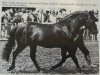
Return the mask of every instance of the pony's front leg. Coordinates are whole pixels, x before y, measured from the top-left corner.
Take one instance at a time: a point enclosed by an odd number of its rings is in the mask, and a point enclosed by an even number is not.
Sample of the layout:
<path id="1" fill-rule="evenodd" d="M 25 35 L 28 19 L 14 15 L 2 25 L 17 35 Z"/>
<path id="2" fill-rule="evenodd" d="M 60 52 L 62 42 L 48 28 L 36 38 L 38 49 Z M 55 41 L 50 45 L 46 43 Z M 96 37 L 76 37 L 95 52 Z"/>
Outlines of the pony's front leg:
<path id="1" fill-rule="evenodd" d="M 42 70 L 41 69 L 36 60 L 36 50 L 37 46 L 32 43 L 33 44 L 28 45 L 30 46 L 30 57 L 32 60 L 34 64 L 38 71 Z"/>
<path id="2" fill-rule="evenodd" d="M 83 44 L 79 46 L 79 48 L 85 56 L 86 61 L 90 69 L 92 66 L 93 68 L 97 66 L 97 65 L 92 64 L 90 56 L 89 51 L 84 44 Z"/>
<path id="3" fill-rule="evenodd" d="M 9 71 L 10 71 L 14 69 L 15 67 L 15 60 L 17 56 L 26 46 L 20 47 L 18 46 L 17 48 L 13 53 L 12 63 L 10 67 L 8 67 L 10 68 L 6 70 Z"/>
<path id="4" fill-rule="evenodd" d="M 81 50 L 85 57 L 86 61 L 90 68 L 92 67 L 96 67 L 97 66 L 92 64 L 90 56 L 89 51 L 84 44 L 83 37 L 84 36 L 80 36 L 76 41 L 75 39 L 75 43 L 77 43 L 80 50 Z"/>
<path id="5" fill-rule="evenodd" d="M 82 71 L 80 67 L 77 59 L 75 55 L 77 47 L 73 47 L 75 46 L 71 47 L 72 48 L 68 50 L 69 53 L 72 59 L 76 66 L 78 70 L 78 72 L 80 72 L 81 74 Z"/>
<path id="6" fill-rule="evenodd" d="M 78 63 L 78 61 L 75 55 L 72 55 L 71 57 L 75 64 L 78 70 L 78 72 L 80 72 L 81 74 L 82 71 Z"/>

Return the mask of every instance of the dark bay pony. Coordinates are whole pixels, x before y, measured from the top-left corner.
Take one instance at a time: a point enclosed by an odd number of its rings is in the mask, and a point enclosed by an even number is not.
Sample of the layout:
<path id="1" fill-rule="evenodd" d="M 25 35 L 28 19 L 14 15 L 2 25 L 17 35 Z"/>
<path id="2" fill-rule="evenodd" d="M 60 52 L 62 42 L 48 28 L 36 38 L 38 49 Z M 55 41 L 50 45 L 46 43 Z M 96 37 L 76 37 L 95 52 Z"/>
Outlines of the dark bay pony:
<path id="1" fill-rule="evenodd" d="M 15 67 L 15 60 L 18 54 L 24 50 L 24 47 L 25 49 L 28 45 L 30 48 L 30 57 L 32 60 L 38 71 L 40 71 L 41 70 L 39 65 L 38 64 L 36 60 L 36 51 L 37 45 L 48 48 L 54 48 L 56 47 L 61 48 L 61 52 L 62 58 L 60 62 L 61 63 L 57 63 L 59 64 L 53 66 L 50 70 L 52 70 L 59 67 L 64 63 L 67 58 L 71 57 L 74 62 L 75 63 L 77 68 L 80 73 L 81 71 L 81 69 L 78 63 L 77 59 L 75 55 L 76 50 L 79 45 L 76 44 L 74 40 L 77 36 L 78 34 L 79 36 L 81 27 L 85 26 L 88 29 L 92 32 L 96 34 L 97 34 L 97 30 L 96 23 L 94 23 L 98 20 L 97 19 L 91 11 L 90 12 L 86 11 L 79 11 L 75 12 L 71 14 L 66 17 L 61 21 L 54 24 L 42 24 L 33 22 L 21 23 L 23 24 L 16 26 L 18 27 L 13 28 L 10 34 L 10 36 L 7 42 L 3 51 L 3 59 L 6 59 L 6 61 L 9 61 L 9 57 L 10 55 L 16 39 L 17 43 L 17 45 L 18 45 L 16 50 L 13 53 L 12 65 L 9 67 L 8 71 L 10 71 L 14 69 Z M 69 54 L 70 55 L 66 55 L 67 51 Z M 80 40 L 79 42 L 81 42 Z"/>
<path id="2" fill-rule="evenodd" d="M 80 28 L 77 37 L 74 39 L 74 41 L 77 46 L 77 48 L 79 48 L 82 52 L 84 54 L 86 61 L 89 66 L 89 67 L 95 67 L 96 65 L 93 65 L 90 58 L 89 51 L 86 47 L 84 43 L 84 37 L 83 37 L 84 32 L 87 28 L 84 27 L 84 26 Z M 98 19 L 95 16 L 93 16 L 94 15 L 94 11 L 91 11 L 89 12 L 91 16 L 92 15 L 92 16 L 95 20 L 93 21 L 98 22 Z M 97 32 L 98 32 L 97 28 L 95 27 L 95 29 L 92 30 L 90 30 L 90 33 L 92 31 L 92 33 L 90 34 L 97 35 Z M 60 62 L 60 63 L 57 64 L 57 65 L 61 66 L 63 63 Z M 97 30 L 96 32 L 94 30 Z M 69 56 L 66 56 L 68 58 Z M 90 29 L 91 29 L 91 28 Z M 94 32 L 93 31 L 94 31 Z M 76 50 L 77 50 L 77 49 Z M 58 66 L 57 67 L 58 67 Z"/>

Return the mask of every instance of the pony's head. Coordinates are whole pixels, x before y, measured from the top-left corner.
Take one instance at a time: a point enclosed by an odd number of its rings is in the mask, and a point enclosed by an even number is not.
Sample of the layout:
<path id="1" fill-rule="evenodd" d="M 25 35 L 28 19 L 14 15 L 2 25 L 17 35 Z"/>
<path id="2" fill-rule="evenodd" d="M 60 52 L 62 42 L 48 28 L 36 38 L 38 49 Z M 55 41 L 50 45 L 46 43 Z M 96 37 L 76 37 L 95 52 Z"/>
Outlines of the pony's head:
<path id="1" fill-rule="evenodd" d="M 95 17 L 94 12 L 95 11 L 90 11 L 88 12 L 89 14 L 86 24 L 86 28 L 93 34 L 97 34 L 98 33 L 97 26 L 95 22 L 97 22 L 99 20 Z"/>
<path id="2" fill-rule="evenodd" d="M 62 25 L 64 23 L 68 28 L 69 29 L 73 32 L 75 33 L 75 32 L 79 31 L 80 28 L 84 26 L 85 26 L 85 28 L 89 30 L 92 34 L 97 34 L 98 33 L 97 26 L 95 22 L 96 22 L 99 20 L 95 17 L 94 12 L 95 11 L 88 11 L 90 12 L 86 11 L 77 11 L 68 15 L 60 21 Z"/>

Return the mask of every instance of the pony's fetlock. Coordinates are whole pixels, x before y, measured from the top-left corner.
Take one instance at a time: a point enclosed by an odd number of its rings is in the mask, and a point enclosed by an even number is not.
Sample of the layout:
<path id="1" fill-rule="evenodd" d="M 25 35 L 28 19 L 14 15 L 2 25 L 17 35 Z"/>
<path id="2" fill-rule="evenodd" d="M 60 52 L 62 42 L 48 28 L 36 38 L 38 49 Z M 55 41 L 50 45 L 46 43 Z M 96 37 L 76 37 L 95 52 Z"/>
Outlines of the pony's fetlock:
<path id="1" fill-rule="evenodd" d="M 7 68 L 7 71 L 10 71 L 14 69 L 15 67 L 16 66 L 11 66 L 11 68 L 10 66 L 8 70 Z"/>

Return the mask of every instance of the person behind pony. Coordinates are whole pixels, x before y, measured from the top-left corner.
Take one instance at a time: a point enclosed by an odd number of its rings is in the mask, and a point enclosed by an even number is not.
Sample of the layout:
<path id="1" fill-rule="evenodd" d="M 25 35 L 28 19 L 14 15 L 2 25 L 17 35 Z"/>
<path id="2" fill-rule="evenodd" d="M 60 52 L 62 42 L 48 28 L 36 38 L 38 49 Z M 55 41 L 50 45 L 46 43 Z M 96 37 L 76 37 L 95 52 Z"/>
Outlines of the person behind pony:
<path id="1" fill-rule="evenodd" d="M 57 22 L 61 21 L 67 14 L 66 11 L 66 9 L 60 9 L 57 16 Z"/>
<path id="2" fill-rule="evenodd" d="M 18 9 L 15 9 L 15 13 L 14 16 L 13 21 L 12 21 L 15 26 L 18 25 L 20 25 L 18 24 L 22 22 L 22 18 L 21 18 L 23 13 L 22 13 L 21 9 L 17 10 Z"/>
<path id="3" fill-rule="evenodd" d="M 37 11 L 37 19 L 39 23 L 44 23 L 44 11 L 45 10 L 41 9 Z"/>
<path id="4" fill-rule="evenodd" d="M 46 10 L 46 12 L 44 14 L 44 23 L 49 23 L 50 21 L 50 11 Z"/>
<path id="5" fill-rule="evenodd" d="M 50 13 L 50 22 L 52 23 L 56 23 L 56 14 L 55 10 L 52 10 Z"/>
<path id="6" fill-rule="evenodd" d="M 31 14 L 33 18 L 33 22 L 38 22 L 37 17 L 37 15 L 36 8 L 32 8 L 34 9 L 31 9 L 30 15 Z"/>

